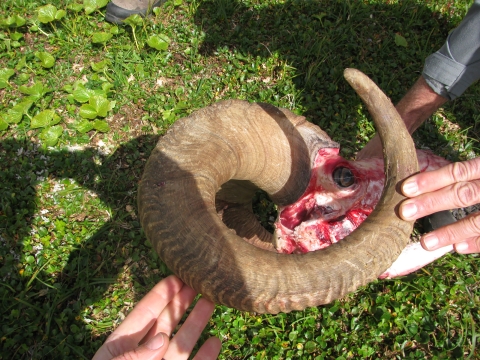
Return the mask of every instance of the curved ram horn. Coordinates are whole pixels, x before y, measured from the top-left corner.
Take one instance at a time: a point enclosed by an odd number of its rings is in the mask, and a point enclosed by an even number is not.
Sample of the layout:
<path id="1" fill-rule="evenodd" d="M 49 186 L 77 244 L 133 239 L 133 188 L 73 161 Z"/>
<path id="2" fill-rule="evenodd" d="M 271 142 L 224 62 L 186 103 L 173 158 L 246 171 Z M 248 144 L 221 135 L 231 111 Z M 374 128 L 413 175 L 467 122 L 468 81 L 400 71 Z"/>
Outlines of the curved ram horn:
<path id="1" fill-rule="evenodd" d="M 233 179 L 249 181 L 267 192 L 275 203 L 285 205 L 296 201 L 306 190 L 314 158 L 320 148 L 337 147 L 322 130 L 287 110 L 263 104 L 252 104 L 241 101 L 225 101 L 203 109 L 177 121 L 157 145 L 149 159 L 139 187 L 138 200 L 140 218 L 147 237 L 165 264 L 186 283 L 212 301 L 242 310 L 273 313 L 297 310 L 330 302 L 375 279 L 392 264 L 406 245 L 413 225 L 395 216 L 394 209 L 403 198 L 394 190 L 397 183 L 417 170 L 416 157 L 413 143 L 400 117 L 389 100 L 368 77 L 356 70 L 346 69 L 345 76 L 365 102 L 375 122 L 384 145 L 386 180 L 384 192 L 375 210 L 359 228 L 341 242 L 320 251 L 303 254 L 280 254 L 258 248 L 246 242 L 223 224 L 215 209 L 215 197 L 222 185 Z M 237 194 L 228 195 L 234 200 Z"/>

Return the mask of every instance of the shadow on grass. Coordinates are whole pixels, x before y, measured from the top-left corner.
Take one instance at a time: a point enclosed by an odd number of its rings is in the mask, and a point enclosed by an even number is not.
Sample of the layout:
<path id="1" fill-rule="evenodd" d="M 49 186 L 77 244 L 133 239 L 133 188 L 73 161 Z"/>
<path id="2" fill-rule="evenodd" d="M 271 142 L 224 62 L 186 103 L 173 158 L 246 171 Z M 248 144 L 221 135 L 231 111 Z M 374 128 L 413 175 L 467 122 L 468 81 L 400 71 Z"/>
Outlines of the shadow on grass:
<path id="1" fill-rule="evenodd" d="M 237 57 L 232 63 L 230 71 L 235 75 L 235 67 L 262 66 L 262 61 L 248 64 L 244 55 L 249 54 L 263 60 L 275 54 L 287 65 L 296 69 L 295 85 L 297 98 L 293 106 L 345 147 L 352 143 L 350 153 L 359 149 L 355 138 L 364 140 L 365 129 L 349 120 L 353 114 L 352 101 L 356 96 L 343 78 L 343 70 L 348 67 L 354 67 L 364 72 L 376 82 L 396 104 L 421 74 L 425 58 L 442 46 L 449 32 L 460 22 L 461 18 L 449 18 L 433 12 L 427 7 L 412 1 L 404 1 L 393 4 L 371 4 L 355 1 L 286 1 L 281 4 L 268 6 L 247 6 L 240 1 L 210 0 L 201 3 L 196 12 L 195 22 L 206 34 L 200 49 L 201 55 L 216 56 L 221 48 L 236 52 Z M 416 140 L 420 144 L 442 149 L 442 155 L 452 160 L 458 160 L 458 150 L 453 149 L 450 141 L 431 127 L 423 132 L 419 131 Z M 466 129 L 472 127 L 472 114 L 478 113 L 479 107 L 473 108 L 471 100 L 456 108 L 460 125 Z M 272 78 L 284 70 L 276 67 L 271 73 Z M 476 135 L 473 130 L 468 133 L 472 138 Z M 449 103 L 448 108 L 456 106 Z M 348 122 L 353 126 L 344 126 Z M 463 102 L 463 98 L 456 102 Z"/>
<path id="2" fill-rule="evenodd" d="M 69 354 L 89 358 L 102 343 L 85 336 L 85 326 L 98 329 L 111 326 L 119 314 L 108 312 L 125 304 L 134 303 L 138 298 L 124 298 L 124 294 L 131 293 L 130 284 L 135 283 L 140 297 L 169 271 L 165 267 L 147 244 L 135 214 L 135 200 L 136 186 L 148 157 L 157 140 L 158 136 L 141 136 L 123 145 L 108 157 L 99 154 L 96 149 L 45 151 L 30 141 L 7 139 L 0 142 L 1 163 L 0 182 L 0 234 L 2 243 L 0 277 L 3 346 L 5 358 L 61 358 Z M 105 290 L 116 283 L 117 289 L 109 289 L 114 298 L 105 298 L 99 308 L 97 317 L 86 319 L 82 313 L 105 296 Z M 42 211 L 48 211 L 52 222 L 42 215 Z M 28 342 L 37 338 L 37 343 Z"/>
<path id="3" fill-rule="evenodd" d="M 102 343 L 88 338 L 85 331 L 111 327 L 120 317 L 117 310 L 136 301 L 168 272 L 149 246 L 141 232 L 135 210 L 136 187 L 157 137 L 143 136 L 124 144 L 108 157 L 91 148 L 72 150 L 43 150 L 32 142 L 7 139 L 0 144 L 3 155 L 0 180 L 3 185 L 0 195 L 2 206 L 2 240 L 5 246 L 1 254 L 4 261 L 0 274 L 3 280 L 1 305 L 5 346 L 13 354 L 12 358 L 30 357 L 83 356 L 87 348 L 92 354 Z M 217 293 L 224 288 L 224 283 L 235 284 L 245 306 L 252 307 L 243 291 L 248 287 L 240 272 L 227 272 L 240 267 L 242 247 L 251 245 L 239 243 L 231 232 L 226 232 L 215 212 L 215 204 L 205 204 L 206 188 L 196 187 L 201 171 L 212 174 L 227 161 L 237 156 L 230 143 L 218 140 L 212 134 L 219 126 L 239 134 L 248 126 L 259 120 L 250 113 L 245 122 L 222 120 L 233 110 L 220 107 L 214 112 L 207 112 L 189 119 L 189 123 L 170 135 L 164 146 L 172 145 L 172 150 L 156 154 L 155 161 L 149 162 L 149 175 L 145 180 L 141 199 L 144 203 L 144 219 L 150 221 L 149 234 L 153 240 L 159 232 L 166 236 L 155 244 L 158 253 L 168 253 L 169 262 L 189 285 L 207 282 L 214 285 Z M 285 133 L 288 141 L 295 142 L 295 150 L 304 156 L 297 155 L 289 174 L 303 173 L 310 161 L 308 150 L 297 130 L 287 118 L 276 113 L 273 107 L 264 107 L 263 120 L 270 119 L 277 135 Z M 178 163 L 170 158 L 180 151 L 190 152 L 192 143 L 203 145 L 195 152 L 197 157 L 206 158 L 216 149 L 223 156 L 215 156 L 199 171 L 190 159 Z M 292 175 L 275 195 L 280 204 L 293 196 L 298 197 L 307 185 L 308 179 L 295 179 Z M 279 283 L 282 273 L 271 274 L 270 263 L 256 269 Z M 208 247 L 197 239 L 200 234 L 208 234 L 219 241 Z M 179 210 L 174 218 L 162 215 L 175 204 Z M 239 148 L 255 146 L 255 142 L 246 136 Z M 225 291 L 224 301 L 231 301 L 229 291 Z M 214 270 L 220 268 L 223 275 L 219 277 Z M 45 340 L 38 343 L 31 342 L 39 338 Z M 196 125 L 203 118 L 207 123 Z M 190 226 L 186 226 L 186 220 L 192 220 Z M 203 266 L 197 265 L 200 256 Z"/>

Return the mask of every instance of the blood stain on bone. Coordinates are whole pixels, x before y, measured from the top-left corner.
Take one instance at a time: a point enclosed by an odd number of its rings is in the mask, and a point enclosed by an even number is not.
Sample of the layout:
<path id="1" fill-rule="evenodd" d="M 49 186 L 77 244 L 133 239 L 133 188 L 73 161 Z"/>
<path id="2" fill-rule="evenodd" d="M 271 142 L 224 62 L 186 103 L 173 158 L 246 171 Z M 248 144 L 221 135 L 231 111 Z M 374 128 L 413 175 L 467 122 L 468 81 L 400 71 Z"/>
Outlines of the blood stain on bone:
<path id="1" fill-rule="evenodd" d="M 316 157 L 310 181 L 305 192 L 299 200 L 293 204 L 279 209 L 279 216 L 275 224 L 277 236 L 274 245 L 279 253 L 304 253 L 323 249 L 343 239 L 356 229 L 373 211 L 381 196 L 384 184 L 383 159 L 373 158 L 360 161 L 349 161 L 339 156 L 339 148 L 326 148 L 320 150 Z M 436 169 L 448 164 L 448 161 L 427 151 L 418 151 L 419 166 L 421 171 L 427 171 Z M 346 187 L 341 187 L 335 182 L 332 174 L 339 167 L 349 168 L 355 179 L 353 185 Z"/>

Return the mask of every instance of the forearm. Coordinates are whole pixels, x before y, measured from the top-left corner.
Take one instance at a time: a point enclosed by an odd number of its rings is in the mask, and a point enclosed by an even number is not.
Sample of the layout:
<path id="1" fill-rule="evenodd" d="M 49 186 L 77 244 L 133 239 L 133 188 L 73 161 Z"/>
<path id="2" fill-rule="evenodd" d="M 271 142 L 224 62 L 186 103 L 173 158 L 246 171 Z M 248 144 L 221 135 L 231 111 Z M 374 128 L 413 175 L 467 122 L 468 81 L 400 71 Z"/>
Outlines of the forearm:
<path id="1" fill-rule="evenodd" d="M 444 97 L 439 95 L 433 91 L 422 76 L 421 76 L 407 93 L 396 106 L 397 111 L 403 120 L 410 134 L 411 134 L 444 103 L 448 100 Z M 382 148 L 379 136 L 376 134 L 362 150 L 357 155 L 357 160 L 373 157 L 382 157 Z"/>
<path id="2" fill-rule="evenodd" d="M 449 100 L 444 97 L 439 95 L 433 91 L 422 76 L 421 76 L 414 85 L 400 101 L 396 106 L 398 112 L 404 121 L 409 132 L 411 134 L 443 104 Z"/>

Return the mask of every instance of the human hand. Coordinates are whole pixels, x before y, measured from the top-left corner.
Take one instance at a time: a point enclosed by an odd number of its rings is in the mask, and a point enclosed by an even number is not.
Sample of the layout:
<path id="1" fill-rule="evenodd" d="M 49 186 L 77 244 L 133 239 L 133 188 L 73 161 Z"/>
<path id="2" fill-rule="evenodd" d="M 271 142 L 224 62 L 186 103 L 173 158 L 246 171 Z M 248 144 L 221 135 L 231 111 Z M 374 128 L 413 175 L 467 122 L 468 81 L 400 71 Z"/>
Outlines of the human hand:
<path id="1" fill-rule="evenodd" d="M 169 338 L 187 309 L 193 301 L 196 295 L 195 291 L 186 285 L 177 276 L 169 276 L 158 283 L 134 308 L 121 324 L 107 339 L 94 356 L 92 360 L 155 360 L 179 360 L 188 358 L 194 346 L 212 314 L 214 309 L 214 304 L 205 299 L 201 298 L 196 305 L 179 330 L 170 341 Z M 213 337 L 205 342 L 193 358 L 197 360 L 217 359 L 221 346 L 219 338 Z"/>
<path id="2" fill-rule="evenodd" d="M 466 207 L 480 203 L 480 157 L 468 161 L 453 163 L 436 170 L 417 174 L 409 178 L 402 183 L 401 188 L 404 195 L 410 198 L 404 201 L 400 206 L 399 213 L 404 220 L 414 220 L 439 211 Z M 422 246 L 427 250 L 434 250 L 449 245 L 454 245 L 454 249 L 459 253 L 467 254 L 480 252 L 480 213 L 474 213 L 452 224 L 442 227 L 423 236 L 421 240 Z"/>

